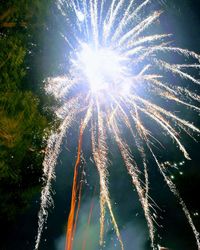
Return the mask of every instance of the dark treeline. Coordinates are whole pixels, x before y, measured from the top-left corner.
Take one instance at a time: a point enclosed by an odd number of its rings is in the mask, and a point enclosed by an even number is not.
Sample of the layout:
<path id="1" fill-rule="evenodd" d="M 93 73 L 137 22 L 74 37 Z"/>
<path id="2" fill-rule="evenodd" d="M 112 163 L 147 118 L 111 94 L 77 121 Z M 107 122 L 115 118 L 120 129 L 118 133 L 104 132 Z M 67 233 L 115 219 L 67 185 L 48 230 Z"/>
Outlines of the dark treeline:
<path id="1" fill-rule="evenodd" d="M 19 214 L 23 212 L 30 202 L 33 195 L 40 188 L 39 178 L 42 174 L 42 161 L 44 156 L 45 148 L 44 136 L 49 134 L 54 118 L 50 108 L 53 102 L 50 97 L 47 97 L 42 89 L 42 82 L 44 76 L 39 69 L 42 63 L 41 54 L 43 47 L 42 37 L 47 27 L 47 21 L 50 10 L 51 0 L 36 0 L 32 1 L 22 0 L 2 0 L 0 6 L 0 106 L 0 217 L 1 225 L 7 225 L 15 220 Z"/>

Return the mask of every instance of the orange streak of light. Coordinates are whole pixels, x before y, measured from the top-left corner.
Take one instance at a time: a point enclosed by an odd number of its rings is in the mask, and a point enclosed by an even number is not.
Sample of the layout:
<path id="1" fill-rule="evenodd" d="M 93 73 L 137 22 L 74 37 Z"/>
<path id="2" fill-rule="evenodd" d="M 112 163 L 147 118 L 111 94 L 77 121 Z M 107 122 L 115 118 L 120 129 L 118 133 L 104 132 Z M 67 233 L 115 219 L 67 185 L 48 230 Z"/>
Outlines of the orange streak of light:
<path id="1" fill-rule="evenodd" d="M 82 140 L 83 134 L 82 127 L 81 125 L 80 132 L 78 145 L 78 149 L 77 158 L 74 170 L 74 174 L 72 191 L 71 206 L 69 215 L 68 220 L 67 229 L 66 240 L 66 244 L 65 249 L 68 250 L 72 250 L 73 245 L 74 233 L 75 233 L 74 228 L 75 224 L 74 223 L 74 218 L 76 206 L 77 188 L 77 183 L 78 169 L 80 165 L 81 161 L 81 154 Z"/>
<path id="2" fill-rule="evenodd" d="M 75 222 L 74 221 L 73 235 L 73 239 L 76 231 L 76 230 L 78 218 L 80 209 L 81 201 L 82 190 L 83 184 L 83 172 L 82 174 L 80 184 L 78 198 L 78 204 L 77 208 Z"/>

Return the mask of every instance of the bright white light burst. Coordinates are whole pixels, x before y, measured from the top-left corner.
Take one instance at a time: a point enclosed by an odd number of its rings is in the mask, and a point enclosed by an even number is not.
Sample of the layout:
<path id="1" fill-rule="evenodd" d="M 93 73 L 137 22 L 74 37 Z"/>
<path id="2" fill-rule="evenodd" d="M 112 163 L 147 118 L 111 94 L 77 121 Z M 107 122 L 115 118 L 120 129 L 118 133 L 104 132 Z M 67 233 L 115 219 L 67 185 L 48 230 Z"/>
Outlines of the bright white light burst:
<path id="1" fill-rule="evenodd" d="M 102 90 L 108 91 L 112 93 L 117 90 L 122 91 L 125 84 L 125 77 L 128 76 L 128 71 L 124 64 L 127 59 L 121 56 L 114 51 L 107 48 L 95 48 L 86 44 L 82 44 L 81 49 L 76 55 L 76 61 L 72 60 L 73 64 L 77 69 L 80 75 L 82 71 L 87 79 L 86 82 L 88 82 L 93 93 Z"/>

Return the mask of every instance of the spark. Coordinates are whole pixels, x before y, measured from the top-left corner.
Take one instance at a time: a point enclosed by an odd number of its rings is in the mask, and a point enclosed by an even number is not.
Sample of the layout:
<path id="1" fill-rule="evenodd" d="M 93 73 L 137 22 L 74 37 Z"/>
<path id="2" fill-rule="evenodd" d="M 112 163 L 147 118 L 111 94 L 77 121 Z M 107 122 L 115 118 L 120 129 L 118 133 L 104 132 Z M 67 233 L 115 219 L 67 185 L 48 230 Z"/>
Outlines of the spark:
<path id="1" fill-rule="evenodd" d="M 84 15 L 81 11 L 77 11 L 77 16 L 79 21 L 82 22 L 84 21 L 85 17 Z"/>
<path id="2" fill-rule="evenodd" d="M 141 1 L 137 6 L 136 1 L 114 0 L 110 1 L 106 0 L 57 0 L 57 6 L 66 21 L 66 27 L 72 31 L 69 36 L 62 35 L 70 51 L 70 70 L 66 75 L 47 79 L 45 88 L 47 92 L 53 95 L 62 102 L 62 106 L 56 110 L 56 114 L 62 122 L 58 131 L 50 136 L 43 165 L 44 169 L 44 184 L 41 195 L 41 207 L 39 212 L 38 231 L 35 248 L 38 249 L 44 224 L 47 218 L 47 209 L 51 202 L 51 182 L 54 177 L 54 170 L 62 142 L 64 136 L 75 121 L 80 121 L 80 134 L 77 160 L 75 168 L 71 207 L 68 223 L 66 249 L 71 250 L 80 207 L 80 198 L 77 208 L 77 174 L 80 161 L 81 148 L 84 131 L 88 126 L 91 133 L 91 143 L 92 149 L 91 156 L 99 174 L 100 194 L 100 246 L 104 241 L 105 214 L 107 208 L 110 214 L 111 220 L 121 248 L 124 249 L 122 237 L 112 208 L 109 187 L 109 178 L 108 174 L 109 162 L 108 158 L 109 146 L 107 138 L 109 134 L 115 139 L 125 166 L 132 180 L 132 184 L 137 192 L 148 225 L 152 249 L 164 249 L 157 244 L 155 238 L 157 221 L 155 203 L 150 196 L 149 166 L 146 154 L 150 153 L 166 183 L 179 202 L 195 236 L 197 245 L 200 250 L 200 243 L 199 234 L 194 224 L 190 213 L 180 195 L 174 183 L 175 176 L 170 174 L 169 169 L 184 165 L 185 160 L 173 167 L 168 161 L 163 165 L 154 151 L 155 147 L 163 148 L 164 140 L 156 138 L 149 124 L 153 122 L 165 135 L 173 141 L 185 158 L 189 160 L 190 156 L 179 134 L 183 132 L 195 139 L 194 134 L 199 134 L 200 130 L 192 122 L 185 119 L 169 109 L 168 103 L 172 103 L 194 111 L 198 116 L 200 109 L 199 104 L 200 96 L 189 88 L 185 87 L 185 81 L 193 87 L 199 87 L 200 82 L 192 73 L 199 70 L 200 55 L 195 52 L 172 45 L 170 39 L 172 35 L 153 32 L 152 27 L 163 13 L 157 10 L 145 14 L 145 7 L 151 4 L 151 0 Z M 178 54 L 184 63 L 173 64 L 167 61 L 165 54 Z M 123 130 L 128 130 L 135 146 L 129 145 L 123 136 Z M 136 153 L 138 151 L 142 161 L 137 160 Z M 70 21 L 72 17 L 76 18 L 75 22 Z M 177 83 L 171 79 L 180 79 Z M 184 173 L 180 171 L 180 176 Z"/>

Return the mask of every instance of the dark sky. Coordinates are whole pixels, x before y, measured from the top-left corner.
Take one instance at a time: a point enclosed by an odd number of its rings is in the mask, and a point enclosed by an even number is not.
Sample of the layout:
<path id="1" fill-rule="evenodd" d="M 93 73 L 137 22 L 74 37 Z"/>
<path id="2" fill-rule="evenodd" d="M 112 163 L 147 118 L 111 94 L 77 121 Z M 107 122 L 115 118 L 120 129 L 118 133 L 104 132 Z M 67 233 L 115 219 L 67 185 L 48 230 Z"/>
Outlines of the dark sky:
<path id="1" fill-rule="evenodd" d="M 143 213 L 136 194 L 131 185 L 131 181 L 122 165 L 117 149 L 113 146 L 110 155 L 113 163 L 110 167 L 110 191 L 115 214 L 119 223 L 126 250 L 150 250 L 148 232 Z M 158 242 L 172 250 L 197 250 L 195 239 L 180 206 L 169 190 L 156 169 L 155 163 L 149 158 L 152 197 L 157 203 L 160 208 L 157 210 L 158 214 L 158 224 L 157 231 L 159 235 Z M 62 250 L 65 239 L 65 232 L 67 217 L 69 210 L 73 169 L 76 153 L 77 131 L 72 130 L 68 135 L 68 141 L 67 148 L 63 144 L 63 149 L 59 158 L 59 163 L 57 167 L 57 177 L 54 186 L 56 194 L 54 195 L 55 205 L 55 209 L 50 209 L 50 213 L 45 231 L 42 239 L 41 250 Z M 200 25 L 200 1 L 196 0 L 158 0 L 155 5 L 160 5 L 165 12 L 161 18 L 161 28 L 167 33 L 174 33 L 173 39 L 175 44 L 180 46 L 200 53 L 200 33 L 199 29 Z M 87 250 L 96 250 L 100 249 L 98 245 L 99 217 L 98 192 L 98 185 L 94 198 L 92 198 L 98 178 L 94 166 L 90 160 L 90 146 L 86 143 L 83 148 L 85 155 L 86 164 L 84 166 L 86 171 L 85 182 L 82 205 L 74 250 L 80 250 L 83 237 L 88 241 Z M 186 161 L 180 169 L 172 171 L 172 175 L 175 177 L 174 181 L 178 187 L 182 196 L 190 210 L 196 226 L 200 231 L 200 217 L 196 215 L 200 210 L 199 200 L 200 184 L 199 156 L 200 148 L 199 144 L 194 142 L 187 137 L 183 137 L 185 144 L 192 158 L 192 161 Z M 39 193 L 33 200 L 31 208 L 27 213 L 20 217 L 14 228 L 10 233 L 10 237 L 13 241 L 9 241 L 6 249 L 14 249 L 26 250 L 33 249 L 37 226 L 37 213 L 39 206 Z M 55 34 L 54 30 L 47 35 L 52 36 L 52 44 L 47 44 L 46 53 L 53 53 L 52 58 L 58 61 L 60 56 L 62 59 L 62 44 Z M 106 234 L 106 245 L 104 249 L 109 250 L 120 249 L 113 232 L 108 217 L 106 220 L 107 229 Z M 172 163 L 179 163 L 183 160 L 177 152 L 176 148 L 166 141 L 166 146 L 163 155 L 163 160 L 170 158 Z M 90 228 L 85 228 L 85 226 L 92 199 L 94 203 L 94 210 Z M 195 121 L 197 125 L 200 125 L 199 117 L 195 116 L 192 112 L 186 111 L 185 116 Z M 52 67 L 52 60 L 45 62 L 45 67 Z M 51 20 L 50 27 L 56 29 L 56 25 Z M 55 49 L 55 45 L 61 48 Z"/>

